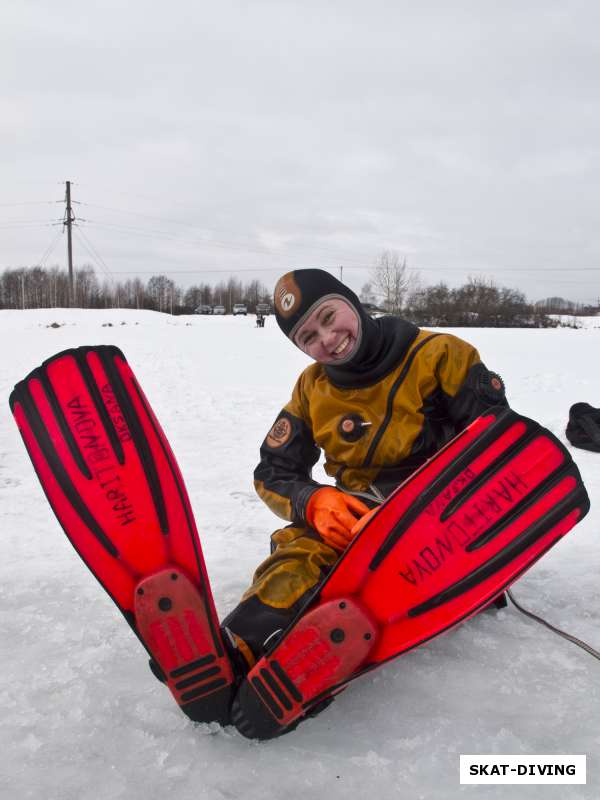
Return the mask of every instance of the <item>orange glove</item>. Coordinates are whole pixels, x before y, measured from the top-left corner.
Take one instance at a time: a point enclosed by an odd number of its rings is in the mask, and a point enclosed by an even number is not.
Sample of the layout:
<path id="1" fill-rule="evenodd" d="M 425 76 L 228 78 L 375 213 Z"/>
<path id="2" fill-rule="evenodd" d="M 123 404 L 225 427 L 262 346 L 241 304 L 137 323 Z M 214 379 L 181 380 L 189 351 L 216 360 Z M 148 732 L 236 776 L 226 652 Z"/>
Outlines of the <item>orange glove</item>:
<path id="1" fill-rule="evenodd" d="M 351 541 L 354 535 L 352 531 L 359 518 L 368 512 L 369 508 L 359 499 L 331 487 L 325 487 L 316 491 L 310 498 L 306 507 L 306 520 L 311 527 L 318 532 L 324 541 L 330 546 L 339 551 L 343 551 Z"/>
<path id="2" fill-rule="evenodd" d="M 351 530 L 352 538 L 362 531 L 365 526 L 379 509 L 379 505 L 371 509 L 358 520 Z"/>

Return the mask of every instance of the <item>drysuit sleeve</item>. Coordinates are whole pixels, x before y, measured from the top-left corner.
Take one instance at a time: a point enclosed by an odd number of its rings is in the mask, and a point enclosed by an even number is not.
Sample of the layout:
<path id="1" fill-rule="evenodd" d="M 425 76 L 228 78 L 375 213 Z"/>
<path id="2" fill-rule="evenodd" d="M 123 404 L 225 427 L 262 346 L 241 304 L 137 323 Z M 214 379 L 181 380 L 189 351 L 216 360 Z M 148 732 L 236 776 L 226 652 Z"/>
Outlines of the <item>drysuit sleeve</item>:
<path id="1" fill-rule="evenodd" d="M 471 345 L 457 337 L 446 335 L 442 344 L 443 349 L 437 364 L 437 377 L 443 394 L 448 415 L 452 421 L 458 433 L 475 419 L 493 406 L 508 406 L 503 381 L 498 374 L 489 370 L 481 361 L 478 351 Z"/>
<path id="2" fill-rule="evenodd" d="M 312 479 L 312 468 L 319 459 L 320 451 L 314 441 L 302 389 L 302 375 L 294 390 L 291 401 L 280 412 L 260 448 L 260 461 L 254 472 L 254 483 L 257 493 L 275 514 L 284 519 L 300 524 L 306 524 L 305 511 L 308 501 L 313 493 L 323 486 Z"/>

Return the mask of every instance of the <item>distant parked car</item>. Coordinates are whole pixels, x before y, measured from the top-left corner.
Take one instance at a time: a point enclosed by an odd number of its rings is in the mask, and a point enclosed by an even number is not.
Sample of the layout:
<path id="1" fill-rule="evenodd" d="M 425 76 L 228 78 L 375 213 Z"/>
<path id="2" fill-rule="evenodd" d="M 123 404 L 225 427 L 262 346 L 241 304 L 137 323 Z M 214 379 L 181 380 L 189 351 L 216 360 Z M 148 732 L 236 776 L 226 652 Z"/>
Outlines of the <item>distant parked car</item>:
<path id="1" fill-rule="evenodd" d="M 226 311 L 224 306 L 222 305 L 215 305 L 212 310 L 213 315 L 225 315 Z"/>
<path id="2" fill-rule="evenodd" d="M 362 305 L 365 311 L 372 317 L 376 318 L 387 315 L 386 314 L 385 310 L 371 303 L 364 303 L 363 301 Z"/>
<path id="3" fill-rule="evenodd" d="M 213 311 L 212 307 L 209 305 L 200 305 L 195 309 L 195 313 L 197 314 L 206 315 L 210 315 L 214 312 Z"/>
<path id="4" fill-rule="evenodd" d="M 233 307 L 232 311 L 233 315 L 247 315 L 247 308 L 245 304 L 239 303 L 238 304 L 234 304 Z"/>
<path id="5" fill-rule="evenodd" d="M 259 315 L 268 316 L 271 312 L 271 308 L 269 303 L 258 303 L 256 306 L 256 314 Z"/>

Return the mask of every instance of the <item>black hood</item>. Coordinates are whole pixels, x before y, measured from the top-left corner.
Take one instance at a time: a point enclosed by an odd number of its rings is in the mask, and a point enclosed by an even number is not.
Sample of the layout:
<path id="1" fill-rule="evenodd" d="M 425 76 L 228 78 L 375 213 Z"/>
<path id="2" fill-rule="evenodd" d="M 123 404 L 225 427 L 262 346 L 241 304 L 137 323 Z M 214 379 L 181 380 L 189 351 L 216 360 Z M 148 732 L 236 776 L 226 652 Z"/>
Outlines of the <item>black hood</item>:
<path id="1" fill-rule="evenodd" d="M 347 362 L 324 365 L 325 371 L 332 383 L 341 388 L 356 388 L 374 383 L 393 370 L 404 356 L 420 330 L 411 323 L 397 317 L 385 317 L 375 320 L 368 315 L 355 293 L 329 273 L 318 269 L 303 269 L 288 273 L 279 280 L 274 290 L 274 304 L 276 319 L 281 329 L 292 341 L 296 331 L 319 303 L 327 298 L 336 297 L 346 300 L 355 310 L 360 320 L 357 350 Z"/>

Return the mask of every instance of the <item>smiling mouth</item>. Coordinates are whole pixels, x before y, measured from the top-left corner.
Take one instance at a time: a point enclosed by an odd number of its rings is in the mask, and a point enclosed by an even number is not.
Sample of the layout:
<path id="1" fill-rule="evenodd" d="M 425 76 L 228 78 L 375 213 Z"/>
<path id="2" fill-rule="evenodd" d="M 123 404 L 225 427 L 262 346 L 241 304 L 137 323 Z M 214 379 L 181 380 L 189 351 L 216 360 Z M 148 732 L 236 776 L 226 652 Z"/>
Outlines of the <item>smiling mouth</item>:
<path id="1" fill-rule="evenodd" d="M 343 354 L 349 347 L 351 343 L 351 337 L 349 334 L 335 349 L 333 352 L 333 355 L 338 356 Z"/>

